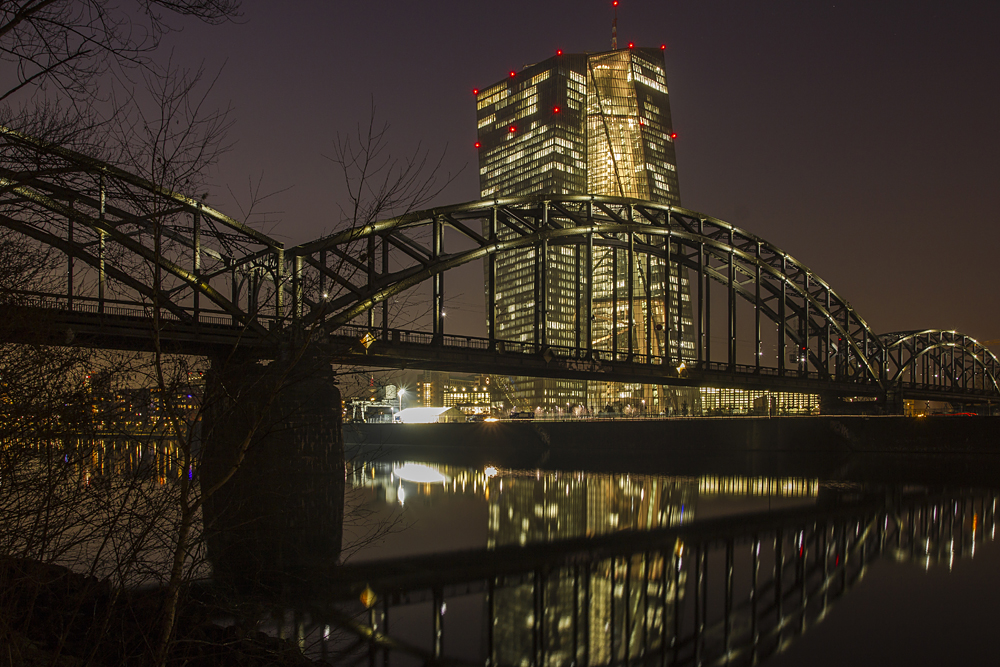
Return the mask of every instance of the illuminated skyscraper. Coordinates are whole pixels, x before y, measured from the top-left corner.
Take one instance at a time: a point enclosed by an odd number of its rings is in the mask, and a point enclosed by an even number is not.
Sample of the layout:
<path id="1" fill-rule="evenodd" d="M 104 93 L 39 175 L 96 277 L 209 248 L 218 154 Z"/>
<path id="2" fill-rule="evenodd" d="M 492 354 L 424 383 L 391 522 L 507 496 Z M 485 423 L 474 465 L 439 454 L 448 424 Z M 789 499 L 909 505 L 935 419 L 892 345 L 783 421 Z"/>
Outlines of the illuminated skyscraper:
<path id="1" fill-rule="evenodd" d="M 594 54 L 562 54 L 530 66 L 477 93 L 481 197 L 514 196 L 539 193 L 626 196 L 679 205 L 680 201 L 667 87 L 661 50 L 637 48 Z"/>
<path id="2" fill-rule="evenodd" d="M 585 194 L 631 197 L 680 206 L 671 116 L 661 49 L 630 48 L 594 54 L 560 54 L 510 74 L 494 85 L 477 92 L 477 110 L 481 196 L 485 198 L 548 194 Z M 662 301 L 637 289 L 629 304 L 623 286 L 615 287 L 613 267 L 622 265 L 610 249 L 595 250 L 593 330 L 595 347 L 609 349 L 629 348 L 627 337 L 632 331 L 634 349 L 646 349 L 647 337 L 654 354 L 664 354 L 670 322 L 682 322 L 672 335 L 684 358 L 694 351 L 687 272 L 659 261 L 634 268 L 655 297 L 668 277 L 683 296 L 682 312 L 662 313 Z M 563 408 L 581 403 L 597 410 L 618 403 L 617 408 L 668 410 L 666 393 L 637 385 L 625 387 L 592 382 L 589 392 L 584 382 L 519 378 L 513 384 L 513 395 L 522 407 Z M 499 339 L 533 341 L 535 330 L 535 254 L 540 248 L 525 248 L 496 259 L 496 331 Z M 578 280 L 576 251 L 570 246 L 548 246 L 545 251 L 546 340 L 553 345 L 574 346 L 577 312 L 572 294 Z M 658 324 L 652 329 L 617 326 L 623 306 L 635 322 L 652 320 Z M 647 317 L 642 308 L 654 301 L 657 309 Z M 680 409 L 677 392 L 670 392 L 676 408 Z"/>

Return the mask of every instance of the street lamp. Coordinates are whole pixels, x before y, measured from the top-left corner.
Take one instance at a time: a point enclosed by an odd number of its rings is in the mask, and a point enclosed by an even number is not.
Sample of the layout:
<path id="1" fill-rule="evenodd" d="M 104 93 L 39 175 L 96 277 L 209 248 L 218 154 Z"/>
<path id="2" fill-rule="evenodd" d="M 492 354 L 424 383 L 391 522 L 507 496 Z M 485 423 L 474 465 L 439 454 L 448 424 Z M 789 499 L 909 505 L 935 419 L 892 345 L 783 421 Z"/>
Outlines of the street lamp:
<path id="1" fill-rule="evenodd" d="M 403 398 L 407 392 L 406 392 L 405 388 L 401 388 L 397 391 L 397 395 L 399 403 L 399 408 L 401 412 L 403 408 Z"/>

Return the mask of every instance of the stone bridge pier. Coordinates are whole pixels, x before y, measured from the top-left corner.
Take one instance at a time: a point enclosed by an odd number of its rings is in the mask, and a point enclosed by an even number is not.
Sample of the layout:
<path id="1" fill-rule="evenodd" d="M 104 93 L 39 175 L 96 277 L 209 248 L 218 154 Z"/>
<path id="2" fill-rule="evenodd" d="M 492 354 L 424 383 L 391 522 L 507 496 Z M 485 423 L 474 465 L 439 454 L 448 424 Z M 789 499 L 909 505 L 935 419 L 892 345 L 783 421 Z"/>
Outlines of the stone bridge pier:
<path id="1" fill-rule="evenodd" d="M 307 574 L 337 563 L 342 548 L 345 477 L 341 398 L 328 357 L 324 359 L 310 348 L 286 353 L 270 363 L 214 359 L 207 381 L 203 423 L 203 447 L 200 483 L 205 498 L 204 515 L 209 553 L 216 579 L 241 589 L 280 591 L 294 590 L 307 580 Z"/>

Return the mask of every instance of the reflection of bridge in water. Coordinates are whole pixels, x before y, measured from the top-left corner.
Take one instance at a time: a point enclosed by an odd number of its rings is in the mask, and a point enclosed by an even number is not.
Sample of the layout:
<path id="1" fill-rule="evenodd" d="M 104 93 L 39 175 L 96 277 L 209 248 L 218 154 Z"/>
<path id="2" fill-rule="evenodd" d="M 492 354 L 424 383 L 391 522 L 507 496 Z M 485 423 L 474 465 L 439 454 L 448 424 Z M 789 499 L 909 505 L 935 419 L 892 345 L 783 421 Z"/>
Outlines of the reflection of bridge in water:
<path id="1" fill-rule="evenodd" d="M 830 285 L 776 246 L 742 229 L 691 211 L 628 198 L 565 196 L 473 202 L 380 221 L 291 248 L 193 199 L 91 158 L 0 128 L 0 225 L 23 254 L 36 255 L 47 270 L 44 281 L 4 290 L 5 340 L 149 350 L 155 342 L 180 352 L 221 355 L 236 346 L 253 355 L 272 357 L 280 344 L 325 340 L 328 354 L 355 364 L 533 376 L 873 396 L 897 410 L 903 397 L 977 403 L 1000 398 L 1000 362 L 976 340 L 957 332 L 932 330 L 878 334 Z M 496 261 L 534 248 L 535 339 L 505 340 L 496 322 Z M 486 265 L 487 336 L 481 338 L 445 335 L 444 324 L 445 275 L 472 261 Z M 573 331 L 549 330 L 545 300 L 548 251 L 557 251 L 576 267 L 577 280 L 570 296 L 576 323 Z M 608 258 L 626 296 L 598 304 L 593 278 L 595 257 Z M 425 330 L 412 331 L 413 313 L 394 313 L 391 305 L 411 294 L 424 304 Z M 691 274 L 689 295 L 663 278 L 671 272 L 638 271 L 637 267 L 680 266 Z M 680 322 L 680 300 L 690 298 L 692 322 Z M 693 332 L 693 346 L 682 345 L 681 328 Z M 605 336 L 594 328 L 609 326 L 622 335 Z"/>
<path id="2" fill-rule="evenodd" d="M 499 481 L 474 474 L 452 483 L 475 485 L 489 499 L 491 548 L 344 565 L 335 571 L 332 585 L 300 605 L 296 631 L 304 645 L 317 640 L 320 652 L 342 664 L 410 663 L 513 665 L 608 665 L 629 663 L 671 665 L 756 664 L 824 618 L 834 604 L 864 576 L 868 566 L 876 560 L 911 561 L 926 567 L 973 555 L 978 545 L 995 537 L 996 498 L 993 494 L 874 491 L 848 485 L 840 489 L 801 479 L 729 478 L 670 478 L 651 476 L 595 476 L 594 492 L 585 498 L 583 480 L 571 475 L 524 476 L 521 497 L 499 501 Z M 695 518 L 698 494 L 720 493 L 782 495 L 807 499 L 816 505 L 717 518 Z M 558 495 L 568 500 L 559 505 L 565 516 L 576 504 L 592 511 L 587 536 L 571 536 L 552 542 L 521 542 L 516 534 L 523 520 L 515 508 L 539 515 L 531 527 L 539 540 L 557 526 L 550 515 Z M 350 641 L 329 641 L 331 625 L 347 631 Z M 624 531 L 597 525 L 614 513 Z M 506 477 L 504 495 L 516 493 L 516 478 Z M 495 510 L 511 520 L 511 529 L 494 522 Z M 359 598 L 374 601 L 366 611 Z"/>

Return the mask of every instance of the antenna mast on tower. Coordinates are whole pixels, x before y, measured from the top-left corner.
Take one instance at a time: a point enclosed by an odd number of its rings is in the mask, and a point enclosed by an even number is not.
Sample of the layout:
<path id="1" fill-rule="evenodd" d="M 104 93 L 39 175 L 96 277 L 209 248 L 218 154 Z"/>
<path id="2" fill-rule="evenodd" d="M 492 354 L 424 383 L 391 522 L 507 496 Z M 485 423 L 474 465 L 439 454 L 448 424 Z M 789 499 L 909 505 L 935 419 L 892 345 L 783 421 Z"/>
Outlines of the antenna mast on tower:
<path id="1" fill-rule="evenodd" d="M 613 0 L 614 16 L 612 28 L 612 50 L 617 50 L 617 7 L 619 3 L 619 0 Z"/>

